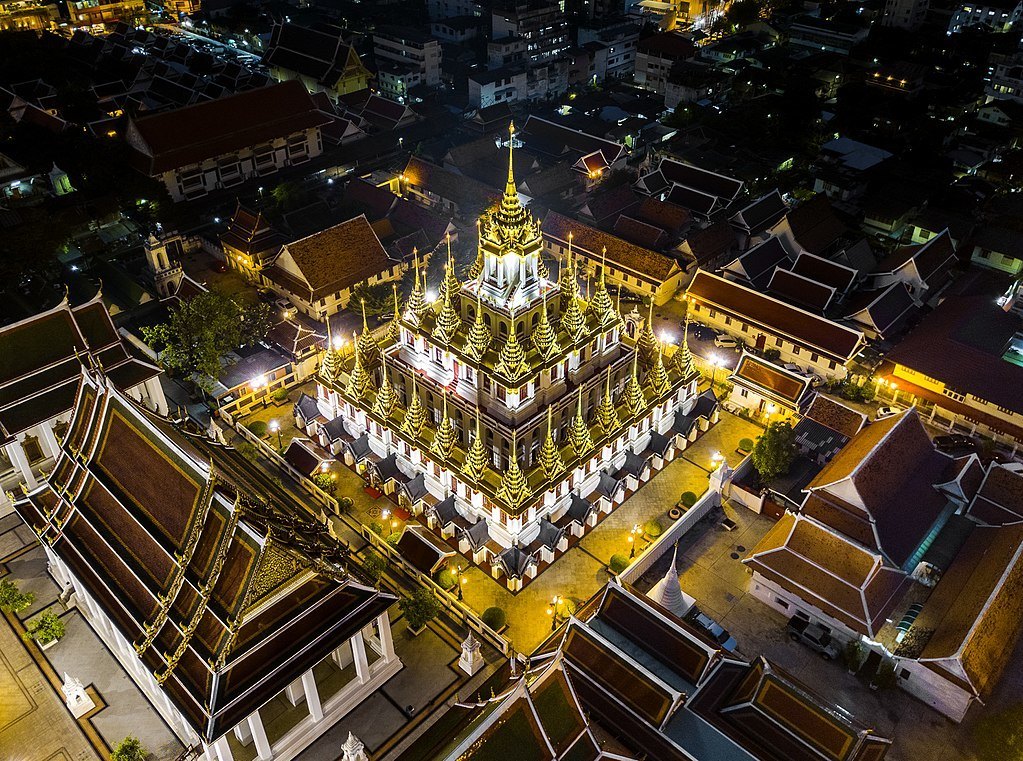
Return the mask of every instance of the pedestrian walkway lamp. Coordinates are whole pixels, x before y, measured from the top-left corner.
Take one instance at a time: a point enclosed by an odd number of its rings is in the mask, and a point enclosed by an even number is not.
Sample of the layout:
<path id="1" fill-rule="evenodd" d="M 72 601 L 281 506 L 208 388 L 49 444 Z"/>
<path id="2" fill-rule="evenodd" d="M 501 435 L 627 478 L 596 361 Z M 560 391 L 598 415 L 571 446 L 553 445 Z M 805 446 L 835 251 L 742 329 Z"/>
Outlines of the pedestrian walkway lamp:
<path id="1" fill-rule="evenodd" d="M 465 578 L 461 575 L 463 570 L 461 565 L 456 566 L 457 586 L 457 597 L 459 601 L 463 601 L 463 591 L 462 586 L 465 582 Z"/>
<path id="2" fill-rule="evenodd" d="M 724 366 L 724 361 L 721 357 L 717 355 L 713 355 L 710 359 L 711 363 L 713 367 L 712 376 L 712 388 L 716 383 L 716 375 L 718 368 Z"/>
<path id="3" fill-rule="evenodd" d="M 283 448 L 282 435 L 280 429 L 280 423 L 276 420 L 271 420 L 269 423 L 269 430 L 276 433 L 278 440 L 278 450 L 283 452 Z"/>

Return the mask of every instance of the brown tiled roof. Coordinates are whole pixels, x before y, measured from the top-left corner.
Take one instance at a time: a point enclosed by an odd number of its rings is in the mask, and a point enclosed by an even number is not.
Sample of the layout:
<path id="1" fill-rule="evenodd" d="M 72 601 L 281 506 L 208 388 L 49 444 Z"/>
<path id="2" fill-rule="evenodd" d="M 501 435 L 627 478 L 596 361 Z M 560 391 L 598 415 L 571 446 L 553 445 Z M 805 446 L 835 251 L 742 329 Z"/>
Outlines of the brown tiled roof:
<path id="1" fill-rule="evenodd" d="M 464 208 L 485 207 L 500 199 L 501 195 L 498 191 L 473 179 L 450 171 L 414 156 L 410 159 L 403 172 L 410 184 L 429 191 Z"/>
<path id="2" fill-rule="evenodd" d="M 803 276 L 832 287 L 842 293 L 848 291 L 852 286 L 857 276 L 856 270 L 805 252 L 801 252 L 792 266 L 792 271 Z"/>
<path id="3" fill-rule="evenodd" d="M 699 265 L 711 263 L 727 253 L 735 243 L 735 234 L 730 225 L 724 220 L 719 220 L 705 227 L 690 232 L 685 239 L 685 243 Z"/>
<path id="4" fill-rule="evenodd" d="M 792 404 L 796 404 L 808 387 L 808 379 L 800 378 L 753 355 L 743 354 L 732 376 L 742 381 L 750 383 L 773 396 Z"/>
<path id="5" fill-rule="evenodd" d="M 567 241 L 569 232 L 573 233 L 573 248 L 580 250 L 594 260 L 600 260 L 603 246 L 607 248 L 607 258 L 617 266 L 639 274 L 658 283 L 662 283 L 670 277 L 678 266 L 675 260 L 653 251 L 634 245 L 615 236 L 552 211 L 545 216 L 542 225 L 542 232 L 561 241 Z"/>
<path id="6" fill-rule="evenodd" d="M 818 392 L 805 412 L 805 416 L 812 419 L 821 424 L 850 438 L 857 434 L 866 423 L 866 415 L 845 405 L 838 401 Z"/>
<path id="7" fill-rule="evenodd" d="M 919 656 L 923 660 L 959 658 L 976 695 L 986 696 L 997 682 L 1012 652 L 1023 621 L 1023 564 L 1019 561 L 1023 544 L 1023 525 L 975 528 L 949 568 L 943 575 L 918 616 L 914 628 L 934 630 Z"/>
<path id="8" fill-rule="evenodd" d="M 796 240 L 804 249 L 814 254 L 820 254 L 826 250 L 847 232 L 847 226 L 836 217 L 827 196 L 822 193 L 801 204 L 787 213 L 786 218 Z"/>
<path id="9" fill-rule="evenodd" d="M 603 192 L 599 192 L 587 201 L 584 208 L 589 211 L 590 216 L 598 222 L 626 213 L 639 203 L 640 198 L 629 185 L 624 184 Z"/>
<path id="10" fill-rule="evenodd" d="M 1019 316 L 1001 310 L 988 295 L 949 297 L 919 323 L 886 357 L 890 360 L 943 383 L 949 388 L 963 394 L 971 394 L 988 402 L 1023 415 L 1023 367 L 1001 359 L 1011 340 L 1020 329 Z M 968 413 L 977 419 L 983 412 Z"/>
<path id="11" fill-rule="evenodd" d="M 754 570 L 859 632 L 873 637 L 884 623 L 885 617 L 901 596 L 910 581 L 902 572 L 884 565 L 881 558 L 819 526 L 812 521 L 787 513 L 754 549 L 745 562 Z"/>
<path id="12" fill-rule="evenodd" d="M 228 224 L 227 229 L 220 237 L 222 244 L 251 255 L 267 252 L 276 252 L 284 242 L 284 237 L 274 229 L 261 212 L 255 213 L 243 206 L 239 203 L 235 212 Z"/>
<path id="13" fill-rule="evenodd" d="M 805 346 L 816 349 L 843 362 L 850 360 L 860 348 L 863 338 L 861 333 L 767 296 L 708 272 L 698 271 L 687 292 L 700 303 L 726 311 L 771 332 L 790 337 Z"/>
<path id="14" fill-rule="evenodd" d="M 349 288 L 394 265 L 364 215 L 286 245 L 280 256 L 290 255 L 300 270 L 313 300 L 321 298 L 327 294 Z M 278 257 L 278 263 L 271 268 L 271 272 L 285 274 Z"/>
<path id="15" fill-rule="evenodd" d="M 776 268 L 773 273 L 767 289 L 794 303 L 805 306 L 818 312 L 824 312 L 834 295 L 834 289 L 828 286 L 782 268 Z"/>
<path id="16" fill-rule="evenodd" d="M 883 552 L 898 566 L 907 560 L 933 526 L 948 501 L 933 485 L 944 482 L 950 458 L 936 451 L 915 410 L 911 409 L 871 424 L 851 439 L 846 445 L 822 470 L 806 488 L 811 491 L 819 489 L 831 495 L 830 485 L 848 479 L 859 500 L 858 506 L 874 525 Z"/>
<path id="17" fill-rule="evenodd" d="M 637 208 L 632 211 L 632 215 L 648 223 L 657 225 L 665 229 L 669 234 L 678 235 L 691 220 L 691 215 L 687 210 L 679 206 L 665 202 L 653 197 L 646 197 Z"/>
<path id="18" fill-rule="evenodd" d="M 133 125 L 144 145 L 137 148 L 146 155 L 148 174 L 155 175 L 254 146 L 328 123 L 330 117 L 320 112 L 303 85 L 297 79 L 137 119 Z"/>
<path id="19" fill-rule="evenodd" d="M 979 520 L 991 525 L 1002 525 L 1023 522 L 1023 474 L 993 462 L 984 477 L 981 486 L 969 508 L 969 514 Z"/>
<path id="20" fill-rule="evenodd" d="M 563 148 L 582 155 L 600 151 L 608 165 L 614 164 L 625 151 L 625 147 L 618 143 L 598 137 L 540 117 L 530 115 L 523 126 L 520 134 L 527 146 L 551 155 L 561 155 Z"/>
<path id="21" fill-rule="evenodd" d="M 721 200 L 727 203 L 735 199 L 741 191 L 743 185 L 742 181 L 672 159 L 663 158 L 658 166 L 659 170 L 667 180 L 674 183 Z"/>
<path id="22" fill-rule="evenodd" d="M 941 278 L 955 261 L 956 257 L 955 248 L 951 237 L 946 229 L 923 244 L 918 245 L 902 246 L 878 264 L 875 271 L 879 273 L 894 272 L 912 262 L 922 280 L 928 283 Z"/>
<path id="23" fill-rule="evenodd" d="M 624 239 L 649 249 L 659 249 L 667 244 L 668 237 L 663 229 L 646 223 L 627 215 L 623 214 L 616 221 L 613 228 L 613 232 Z"/>

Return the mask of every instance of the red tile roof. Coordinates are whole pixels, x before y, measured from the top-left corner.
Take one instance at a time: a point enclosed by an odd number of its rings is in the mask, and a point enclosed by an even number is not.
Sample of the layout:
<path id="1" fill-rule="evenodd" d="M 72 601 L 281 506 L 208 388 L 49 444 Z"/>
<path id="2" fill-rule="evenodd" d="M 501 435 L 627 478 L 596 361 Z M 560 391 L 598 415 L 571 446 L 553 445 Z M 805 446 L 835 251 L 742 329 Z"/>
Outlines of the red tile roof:
<path id="1" fill-rule="evenodd" d="M 848 230 L 845 224 L 835 215 L 828 197 L 822 193 L 790 210 L 786 216 L 790 228 L 796 241 L 810 253 L 821 254 L 841 238 Z"/>
<path id="2" fill-rule="evenodd" d="M 328 123 L 331 117 L 318 110 L 314 101 L 299 81 L 288 81 L 278 84 L 140 118 L 133 122 L 132 128 L 138 139 L 133 145 L 144 156 L 148 173 L 154 175 L 248 148 Z"/>
<path id="3" fill-rule="evenodd" d="M 653 251 L 635 245 L 615 236 L 552 211 L 545 216 L 542 225 L 543 234 L 566 243 L 570 231 L 573 235 L 573 248 L 581 251 L 594 260 L 599 260 L 603 248 L 607 247 L 607 259 L 619 267 L 639 274 L 660 284 L 672 276 L 679 266 L 675 260 Z"/>
<path id="4" fill-rule="evenodd" d="M 732 376 L 738 382 L 745 382 L 751 384 L 769 395 L 792 405 L 797 404 L 808 388 L 809 380 L 795 375 L 753 355 L 743 353 Z"/>
<path id="5" fill-rule="evenodd" d="M 844 363 L 852 359 L 859 350 L 864 340 L 861 332 L 840 325 L 832 321 L 797 308 L 705 271 L 698 271 L 687 292 L 697 303 L 727 312 L 770 332 L 791 338 L 801 345 L 808 347 Z"/>

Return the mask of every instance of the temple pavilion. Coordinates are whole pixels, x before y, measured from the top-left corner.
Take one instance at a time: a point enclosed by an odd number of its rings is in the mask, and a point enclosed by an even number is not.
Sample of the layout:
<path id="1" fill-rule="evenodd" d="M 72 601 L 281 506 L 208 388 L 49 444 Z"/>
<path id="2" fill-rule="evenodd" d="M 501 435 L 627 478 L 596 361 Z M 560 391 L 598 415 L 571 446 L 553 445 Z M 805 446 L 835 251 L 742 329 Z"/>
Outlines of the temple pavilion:
<path id="1" fill-rule="evenodd" d="M 444 538 L 457 538 L 460 550 L 516 590 L 567 547 L 569 534 L 581 535 L 670 459 L 682 444 L 675 425 L 696 407 L 698 374 L 684 337 L 680 347 L 660 345 L 647 319 L 631 338 L 601 270 L 587 299 L 581 292 L 570 241 L 555 282 L 542 256 L 543 242 L 539 221 L 520 203 L 513 174 L 514 126 L 510 127 L 508 178 L 502 200 L 478 220 L 478 255 L 465 273 L 456 272 L 450 249 L 442 283 L 428 285 L 417 261 L 414 285 L 404 306 L 395 298 L 394 320 L 375 335 L 365 328 L 352 342 L 333 336 L 318 375 L 318 408 L 327 420 L 320 439 L 387 493 L 391 493 Z"/>

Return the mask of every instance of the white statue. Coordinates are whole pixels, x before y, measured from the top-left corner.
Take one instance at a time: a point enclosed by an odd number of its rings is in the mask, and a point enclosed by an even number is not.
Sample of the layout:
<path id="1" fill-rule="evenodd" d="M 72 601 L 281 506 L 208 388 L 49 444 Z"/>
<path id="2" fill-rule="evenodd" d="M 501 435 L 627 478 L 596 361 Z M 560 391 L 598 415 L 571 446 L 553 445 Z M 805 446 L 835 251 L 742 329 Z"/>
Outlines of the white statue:
<path id="1" fill-rule="evenodd" d="M 364 744 L 353 735 L 350 730 L 347 740 L 342 746 L 343 755 L 341 761 L 369 761 L 367 754 L 365 752 Z"/>
<path id="2" fill-rule="evenodd" d="M 470 631 L 467 637 L 461 644 L 462 652 L 458 664 L 460 669 L 471 676 L 477 672 L 485 665 L 485 661 L 481 653 L 481 648 L 480 644 Z"/>
<path id="3" fill-rule="evenodd" d="M 65 671 L 62 691 L 65 696 L 67 706 L 77 720 L 95 707 L 94 701 L 89 697 L 81 680 L 72 677 Z"/>

